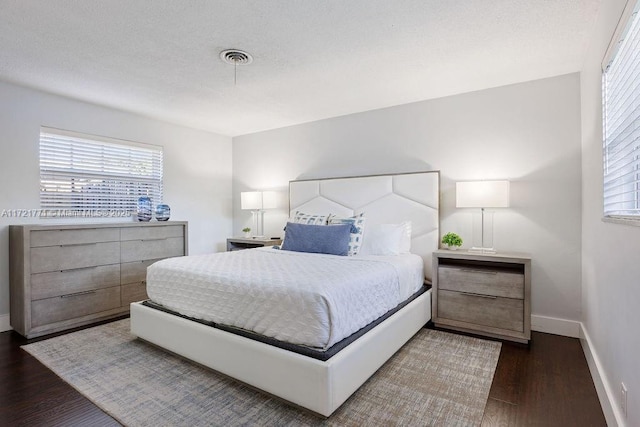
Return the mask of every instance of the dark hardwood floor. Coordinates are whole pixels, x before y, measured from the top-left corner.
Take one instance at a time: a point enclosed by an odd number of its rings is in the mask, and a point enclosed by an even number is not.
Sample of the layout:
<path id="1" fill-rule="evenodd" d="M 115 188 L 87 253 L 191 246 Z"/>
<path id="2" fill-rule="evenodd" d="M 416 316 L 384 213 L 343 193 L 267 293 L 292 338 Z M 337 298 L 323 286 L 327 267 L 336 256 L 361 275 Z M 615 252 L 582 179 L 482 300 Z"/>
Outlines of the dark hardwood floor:
<path id="1" fill-rule="evenodd" d="M 529 346 L 504 342 L 485 410 L 482 426 L 607 426 L 579 339 L 536 332 L 532 332 L 532 339 Z"/>
<path id="2" fill-rule="evenodd" d="M 577 339 L 533 332 L 530 346 L 504 342 L 484 415 L 482 426 L 606 426 L 605 421 L 580 343 Z M 14 332 L 0 333 L 0 426 L 114 426 L 119 424 L 19 347 L 34 340 L 26 340 Z"/>

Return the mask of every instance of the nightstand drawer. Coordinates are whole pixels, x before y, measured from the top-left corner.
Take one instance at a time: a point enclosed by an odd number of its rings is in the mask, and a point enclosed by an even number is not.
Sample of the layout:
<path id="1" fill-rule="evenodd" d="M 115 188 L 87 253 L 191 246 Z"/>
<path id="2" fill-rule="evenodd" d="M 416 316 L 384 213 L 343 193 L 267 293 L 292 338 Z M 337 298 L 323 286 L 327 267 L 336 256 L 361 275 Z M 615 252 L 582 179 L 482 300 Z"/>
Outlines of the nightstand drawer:
<path id="1" fill-rule="evenodd" d="M 500 297 L 520 299 L 524 299 L 524 274 L 514 271 L 478 266 L 471 266 L 467 267 L 440 265 L 438 268 L 438 287 L 445 290 Z"/>
<path id="2" fill-rule="evenodd" d="M 493 296 L 477 295 L 439 289 L 437 297 L 438 299 L 438 317 L 442 319 L 447 319 L 471 323 L 476 325 L 480 325 L 522 332 L 524 329 L 523 318 L 524 320 L 524 301 L 520 299 L 503 298 Z"/>

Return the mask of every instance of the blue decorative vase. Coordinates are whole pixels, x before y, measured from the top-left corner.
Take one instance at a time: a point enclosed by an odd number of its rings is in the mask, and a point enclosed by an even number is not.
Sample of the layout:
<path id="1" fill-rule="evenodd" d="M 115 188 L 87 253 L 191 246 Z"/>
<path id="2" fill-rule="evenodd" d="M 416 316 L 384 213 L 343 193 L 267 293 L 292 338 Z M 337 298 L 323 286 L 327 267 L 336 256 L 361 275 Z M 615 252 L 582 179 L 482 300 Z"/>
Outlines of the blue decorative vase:
<path id="1" fill-rule="evenodd" d="M 137 211 L 137 215 L 138 221 L 142 221 L 146 222 L 151 220 L 152 216 L 152 203 L 150 197 L 143 196 L 138 199 Z"/>
<path id="2" fill-rule="evenodd" d="M 170 216 L 170 209 L 169 205 L 165 204 L 158 204 L 156 208 L 155 216 L 157 221 L 165 221 L 169 220 Z"/>

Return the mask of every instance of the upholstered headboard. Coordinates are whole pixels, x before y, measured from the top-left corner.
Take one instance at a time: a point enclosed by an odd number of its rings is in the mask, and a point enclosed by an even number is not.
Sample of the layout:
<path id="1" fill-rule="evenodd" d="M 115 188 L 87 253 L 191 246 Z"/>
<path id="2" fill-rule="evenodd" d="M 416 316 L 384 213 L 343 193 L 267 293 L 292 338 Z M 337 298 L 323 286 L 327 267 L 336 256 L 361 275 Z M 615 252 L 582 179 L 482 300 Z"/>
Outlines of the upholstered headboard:
<path id="1" fill-rule="evenodd" d="M 430 281 L 432 276 L 432 252 L 439 247 L 439 171 L 341 178 L 335 178 L 291 181 L 289 185 L 289 203 L 290 215 L 297 210 L 313 214 L 332 214 L 346 217 L 361 213 L 367 218 L 367 225 L 376 224 L 399 223 L 409 219 L 412 223 L 411 252 L 423 256 L 425 267 L 425 277 Z"/>

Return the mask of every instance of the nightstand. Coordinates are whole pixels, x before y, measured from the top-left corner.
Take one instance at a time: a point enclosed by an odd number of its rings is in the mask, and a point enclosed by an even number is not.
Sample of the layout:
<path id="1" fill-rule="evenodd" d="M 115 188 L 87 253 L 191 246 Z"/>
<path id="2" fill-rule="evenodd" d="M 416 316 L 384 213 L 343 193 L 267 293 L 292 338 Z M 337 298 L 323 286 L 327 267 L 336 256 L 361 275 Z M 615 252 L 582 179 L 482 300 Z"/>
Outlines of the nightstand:
<path id="1" fill-rule="evenodd" d="M 530 306 L 531 296 L 531 257 L 525 254 L 504 253 L 488 254 L 464 251 L 436 250 L 433 255 L 432 319 L 436 327 L 450 329 L 524 343 L 528 343 L 530 339 L 531 313 Z"/>
<path id="2" fill-rule="evenodd" d="M 268 246 L 278 245 L 282 243 L 282 239 L 262 238 L 240 237 L 227 238 L 227 251 L 233 251 L 254 248 Z"/>

